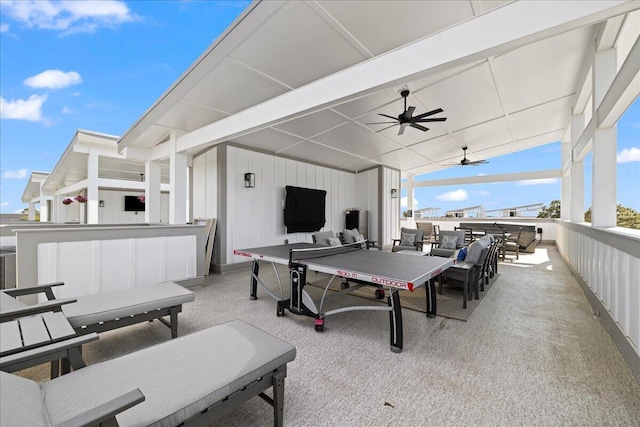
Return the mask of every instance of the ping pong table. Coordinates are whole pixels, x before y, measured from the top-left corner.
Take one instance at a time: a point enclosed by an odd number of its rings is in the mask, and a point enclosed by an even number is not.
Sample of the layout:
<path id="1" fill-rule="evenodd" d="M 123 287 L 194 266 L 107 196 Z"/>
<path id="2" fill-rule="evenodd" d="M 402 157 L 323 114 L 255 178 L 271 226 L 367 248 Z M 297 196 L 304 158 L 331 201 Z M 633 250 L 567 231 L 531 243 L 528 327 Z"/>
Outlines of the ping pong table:
<path id="1" fill-rule="evenodd" d="M 388 311 L 390 320 L 390 343 L 391 351 L 398 353 L 402 351 L 403 343 L 401 306 L 398 291 L 403 290 L 411 291 L 426 284 L 426 309 L 428 317 L 436 317 L 436 296 L 433 278 L 439 275 L 453 264 L 453 259 L 431 256 L 411 256 L 395 253 L 346 246 L 330 247 L 308 243 L 295 243 L 281 245 L 235 250 L 233 254 L 253 259 L 250 287 L 250 299 L 257 299 L 257 284 L 259 283 L 270 296 L 277 300 L 277 316 L 283 316 L 286 310 L 294 314 L 303 315 L 315 318 L 315 329 L 320 332 L 324 330 L 325 318 L 330 315 L 351 311 L 367 310 L 376 311 Z M 384 288 L 388 290 L 387 307 L 379 305 L 373 306 L 356 305 L 323 311 L 324 302 L 329 299 L 327 292 L 333 280 L 338 277 L 345 280 L 340 290 L 330 296 L 333 297 L 347 293 L 364 286 L 376 287 L 376 297 L 384 299 Z M 318 304 L 314 300 L 304 288 L 307 282 L 307 274 L 309 270 L 332 275 Z M 259 261 L 272 263 L 283 295 L 278 298 L 259 278 Z M 274 264 L 283 264 L 289 266 L 290 293 L 288 298 L 284 297 L 281 281 Z"/>

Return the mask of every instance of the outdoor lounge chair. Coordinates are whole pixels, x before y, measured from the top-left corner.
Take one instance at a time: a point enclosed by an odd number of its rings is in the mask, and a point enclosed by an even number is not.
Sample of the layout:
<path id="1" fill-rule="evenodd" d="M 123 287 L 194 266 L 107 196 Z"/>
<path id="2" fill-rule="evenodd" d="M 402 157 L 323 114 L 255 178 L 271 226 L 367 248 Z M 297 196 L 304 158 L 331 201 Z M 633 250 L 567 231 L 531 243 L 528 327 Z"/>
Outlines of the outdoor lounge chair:
<path id="1" fill-rule="evenodd" d="M 194 293 L 173 282 L 166 282 L 133 288 L 76 297 L 74 301 L 64 300 L 66 304 L 60 306 L 65 316 L 78 335 L 82 335 L 94 332 L 102 332 L 142 322 L 158 319 L 171 329 L 172 338 L 176 338 L 178 334 L 178 313 L 182 311 L 182 304 L 194 301 L 195 297 Z M 51 310 L 50 306 L 55 304 L 52 288 L 63 285 L 63 281 L 51 284 L 41 285 L 2 291 L 12 297 L 32 294 L 45 293 L 49 301 L 32 306 L 28 306 L 17 300 L 10 301 L 4 294 L 0 302 L 0 314 L 4 317 L 12 315 L 14 309 L 31 307 L 32 311 L 41 311 Z M 162 319 L 169 315 L 169 320 Z"/>
<path id="2" fill-rule="evenodd" d="M 0 426 L 51 426 L 118 425 L 122 426 L 177 425 L 208 425 L 248 400 L 258 395 L 273 407 L 275 426 L 283 425 L 284 383 L 287 363 L 295 359 L 296 351 L 295 347 L 240 320 L 235 320 L 81 369 L 41 384 L 9 373 L 0 372 Z M 273 387 L 272 398 L 262 392 Z"/>

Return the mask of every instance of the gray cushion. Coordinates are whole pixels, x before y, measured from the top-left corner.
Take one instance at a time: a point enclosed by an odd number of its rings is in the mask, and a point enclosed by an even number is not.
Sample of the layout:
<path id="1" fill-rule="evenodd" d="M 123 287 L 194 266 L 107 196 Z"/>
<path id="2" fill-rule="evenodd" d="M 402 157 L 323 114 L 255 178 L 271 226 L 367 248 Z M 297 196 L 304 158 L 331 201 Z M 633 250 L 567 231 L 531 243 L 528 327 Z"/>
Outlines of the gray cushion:
<path id="1" fill-rule="evenodd" d="M 435 247 L 431 249 L 430 254 L 433 256 L 438 256 L 448 258 L 452 257 L 455 254 L 456 250 L 454 249 L 449 249 L 435 248 Z"/>
<path id="2" fill-rule="evenodd" d="M 424 230 L 418 229 L 413 229 L 402 227 L 401 229 L 401 233 L 410 233 L 415 235 L 414 242 L 422 241 L 424 236 Z"/>
<path id="3" fill-rule="evenodd" d="M 127 289 L 77 297 L 77 302 L 62 306 L 63 311 L 72 327 L 77 328 L 119 318 L 182 304 L 194 301 L 195 297 L 194 293 L 173 282 L 166 282 Z"/>
<path id="4" fill-rule="evenodd" d="M 338 237 L 332 237 L 328 239 L 328 244 L 331 246 L 341 246 L 342 243 Z"/>
<path id="5" fill-rule="evenodd" d="M 441 236 L 440 243 L 440 248 L 445 249 L 456 249 L 457 247 L 458 236 L 450 236 L 444 235 L 446 236 Z"/>
<path id="6" fill-rule="evenodd" d="M 487 240 L 480 239 L 471 243 L 468 248 L 467 255 L 464 261 L 467 262 L 477 263 L 480 259 L 483 250 L 489 247 Z"/>
<path id="7" fill-rule="evenodd" d="M 403 246 L 413 246 L 415 243 L 415 234 L 409 233 L 401 233 L 401 240 L 400 245 Z"/>
<path id="8" fill-rule="evenodd" d="M 324 245 L 330 245 L 329 239 L 331 238 L 335 238 L 336 237 L 334 232 L 332 231 L 325 231 L 323 232 L 316 232 L 313 234 L 315 243 L 317 244 Z"/>
<path id="9" fill-rule="evenodd" d="M 360 233 L 357 228 L 349 230 L 345 229 L 343 231 L 343 239 L 345 244 L 352 243 L 356 242 L 358 237 L 360 236 Z"/>
<path id="10" fill-rule="evenodd" d="M 19 301 L 15 298 L 9 295 L 4 292 L 0 291 L 0 311 L 11 310 L 21 309 L 27 307 L 27 305 Z"/>
<path id="11" fill-rule="evenodd" d="M 0 372 L 0 426 L 27 426 L 31 427 L 46 426 L 44 409 L 43 407 L 40 387 L 38 383 L 34 381 L 4 372 Z"/>
<path id="12" fill-rule="evenodd" d="M 240 320 L 226 323 L 78 370 L 43 384 L 42 388 L 49 417 L 54 425 L 79 413 L 84 409 L 139 387 L 146 397 L 145 401 L 118 415 L 117 420 L 121 426 L 176 425 L 277 368 L 293 360 L 296 355 L 295 347 Z"/>
<path id="13" fill-rule="evenodd" d="M 465 231 L 463 230 L 458 230 L 454 231 L 448 230 L 443 230 L 445 231 L 440 231 L 439 236 L 439 242 L 442 242 L 442 238 L 445 236 L 456 236 L 458 237 L 456 250 L 458 248 L 464 247 L 465 243 Z"/>

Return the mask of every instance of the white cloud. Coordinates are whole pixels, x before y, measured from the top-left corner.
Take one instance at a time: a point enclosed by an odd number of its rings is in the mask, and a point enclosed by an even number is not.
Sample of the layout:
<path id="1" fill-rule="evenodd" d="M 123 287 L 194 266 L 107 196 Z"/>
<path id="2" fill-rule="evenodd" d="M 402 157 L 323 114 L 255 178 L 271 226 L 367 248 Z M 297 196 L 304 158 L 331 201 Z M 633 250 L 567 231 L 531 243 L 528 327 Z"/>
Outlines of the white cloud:
<path id="1" fill-rule="evenodd" d="M 74 71 L 65 72 L 60 70 L 47 70 L 39 74 L 26 78 L 23 83 L 28 87 L 40 89 L 44 88 L 49 89 L 59 89 L 81 83 L 82 81 L 80 74 Z"/>
<path id="2" fill-rule="evenodd" d="M 0 33 L 8 32 L 10 27 L 9 24 L 3 23 L 1 24 L 0 25 Z"/>
<path id="3" fill-rule="evenodd" d="M 402 197 L 401 200 L 401 206 L 402 208 L 406 208 L 408 205 L 408 198 L 406 197 Z M 413 209 L 417 209 L 419 205 L 419 204 L 418 200 L 414 198 L 413 203 Z"/>
<path id="4" fill-rule="evenodd" d="M 65 34 L 81 32 L 94 32 L 101 27 L 114 27 L 121 23 L 134 21 L 138 19 L 129 9 L 124 2 L 117 0 L 71 1 L 31 0 L 23 0 L 19 1 L 3 1 L 3 13 L 10 17 L 14 20 L 25 24 L 30 28 L 44 29 L 61 31 Z"/>
<path id="5" fill-rule="evenodd" d="M 28 174 L 28 170 L 26 169 L 20 169 L 16 170 L 8 170 L 6 171 L 2 174 L 3 178 L 8 179 L 24 179 Z"/>
<path id="6" fill-rule="evenodd" d="M 65 105 L 62 110 L 62 113 L 65 114 L 72 114 L 76 111 Z"/>
<path id="7" fill-rule="evenodd" d="M 12 100 L 6 100 L 0 96 L 0 118 L 5 119 L 12 119 L 32 121 L 42 121 L 42 107 L 47 98 L 47 95 L 33 95 L 26 100 L 22 99 Z"/>
<path id="8" fill-rule="evenodd" d="M 2 202 L 1 204 L 0 202 L 0 207 L 4 207 L 9 205 L 9 203 L 7 202 Z"/>
<path id="9" fill-rule="evenodd" d="M 523 186 L 542 185 L 547 185 L 558 184 L 559 181 L 558 178 L 546 178 L 542 179 L 536 179 L 517 181 L 517 185 Z"/>
<path id="10" fill-rule="evenodd" d="M 617 156 L 617 163 L 637 162 L 640 161 L 640 148 L 634 147 L 628 149 L 623 149 Z"/>
<path id="11" fill-rule="evenodd" d="M 467 200 L 468 198 L 468 194 L 465 190 L 461 189 L 441 194 L 437 196 L 436 197 L 437 200 L 446 201 L 460 201 Z"/>
<path id="12" fill-rule="evenodd" d="M 487 191 L 482 190 L 477 192 L 480 196 L 488 197 L 491 196 L 491 193 Z"/>

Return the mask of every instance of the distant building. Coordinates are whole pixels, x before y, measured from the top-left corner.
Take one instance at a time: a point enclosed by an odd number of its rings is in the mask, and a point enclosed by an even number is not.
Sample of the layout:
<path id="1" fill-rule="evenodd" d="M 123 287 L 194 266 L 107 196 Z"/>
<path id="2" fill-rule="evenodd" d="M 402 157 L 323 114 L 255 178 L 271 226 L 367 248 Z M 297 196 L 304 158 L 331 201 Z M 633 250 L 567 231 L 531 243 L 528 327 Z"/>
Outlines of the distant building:
<path id="1" fill-rule="evenodd" d="M 439 213 L 440 209 L 441 208 L 431 207 L 426 207 L 428 208 L 417 209 L 413 211 L 415 219 L 440 217 Z"/>
<path id="2" fill-rule="evenodd" d="M 453 210 L 447 211 L 445 215 L 446 217 L 463 218 L 485 218 L 485 211 L 483 206 L 474 206 L 470 207 Z"/>
<path id="3" fill-rule="evenodd" d="M 492 212 L 498 212 L 497 216 L 502 217 L 516 217 L 537 216 L 537 214 L 543 206 L 543 203 L 536 203 L 538 204 L 533 204 L 514 207 L 499 209 L 491 210 L 485 212 L 488 214 Z M 524 215 L 528 212 L 534 212 L 534 215 Z M 492 214 L 488 216 L 493 216 Z"/>

